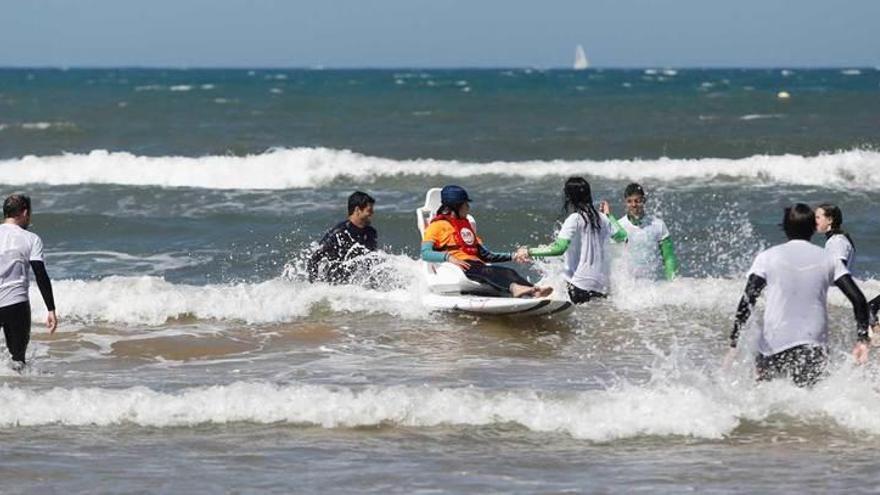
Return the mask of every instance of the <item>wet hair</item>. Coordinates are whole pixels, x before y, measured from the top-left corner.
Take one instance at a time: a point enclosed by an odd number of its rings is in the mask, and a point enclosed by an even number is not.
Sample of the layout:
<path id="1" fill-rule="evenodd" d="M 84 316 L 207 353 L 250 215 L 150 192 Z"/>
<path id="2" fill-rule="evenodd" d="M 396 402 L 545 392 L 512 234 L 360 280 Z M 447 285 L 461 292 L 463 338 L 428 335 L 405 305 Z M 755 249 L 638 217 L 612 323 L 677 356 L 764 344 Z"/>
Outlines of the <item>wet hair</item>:
<path id="1" fill-rule="evenodd" d="M 640 195 L 644 197 L 646 195 L 644 190 L 640 184 L 636 183 L 631 183 L 624 189 L 624 198 L 626 198 L 635 195 Z"/>
<path id="2" fill-rule="evenodd" d="M 453 204 L 441 204 L 441 205 L 436 212 L 436 215 L 451 215 L 453 214 L 458 215 L 458 211 L 460 207 L 464 202 Z"/>
<path id="3" fill-rule="evenodd" d="M 356 208 L 365 208 L 369 205 L 375 204 L 375 199 L 368 194 L 360 191 L 356 191 L 350 195 L 348 199 L 348 214 L 351 215 L 353 214 Z"/>
<path id="4" fill-rule="evenodd" d="M 4 218 L 13 218 L 18 216 L 26 210 L 31 211 L 31 201 L 28 195 L 15 193 L 6 198 L 3 204 L 3 208 Z"/>
<path id="5" fill-rule="evenodd" d="M 458 216 L 458 212 L 460 208 L 466 201 L 460 201 L 462 202 L 450 203 L 441 203 L 441 204 L 436 212 L 436 215 L 453 215 Z"/>
<path id="6" fill-rule="evenodd" d="M 844 235 L 853 247 L 854 250 L 855 247 L 851 237 L 847 232 L 842 229 L 843 217 L 840 208 L 835 205 L 828 203 L 824 203 L 817 206 L 816 210 L 820 209 L 824 211 L 824 216 L 831 219 L 831 226 L 829 230 L 826 234 L 826 238 L 829 238 L 834 235 Z"/>
<path id="7" fill-rule="evenodd" d="M 582 177 L 571 177 L 566 180 L 564 187 L 564 197 L 563 210 L 567 213 L 578 213 L 592 230 L 596 232 L 600 228 L 598 211 L 594 208 L 590 184 Z"/>
<path id="8" fill-rule="evenodd" d="M 798 203 L 790 207 L 785 207 L 782 227 L 788 239 L 810 240 L 816 228 L 814 211 L 807 205 L 802 203 Z"/>

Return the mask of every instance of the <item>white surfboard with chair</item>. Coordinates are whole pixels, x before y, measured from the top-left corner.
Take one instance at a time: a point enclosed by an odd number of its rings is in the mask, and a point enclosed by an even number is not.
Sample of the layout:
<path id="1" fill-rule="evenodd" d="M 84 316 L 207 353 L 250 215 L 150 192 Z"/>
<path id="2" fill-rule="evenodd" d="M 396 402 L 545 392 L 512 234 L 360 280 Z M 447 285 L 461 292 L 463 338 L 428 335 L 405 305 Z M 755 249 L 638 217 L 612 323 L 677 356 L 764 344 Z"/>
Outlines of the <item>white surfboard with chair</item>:
<path id="1" fill-rule="evenodd" d="M 423 298 L 423 305 L 435 310 L 452 311 L 486 315 L 523 316 L 537 316 L 564 312 L 572 308 L 572 304 L 567 297 L 562 298 L 550 296 L 543 298 L 514 298 L 493 288 L 468 279 L 460 268 L 448 262 L 436 263 L 420 261 L 421 268 L 426 278 L 429 291 Z M 433 188 L 426 192 L 425 204 L 416 210 L 418 231 L 422 235 L 441 204 L 441 188 Z M 476 230 L 476 221 L 469 214 L 468 219 Z"/>

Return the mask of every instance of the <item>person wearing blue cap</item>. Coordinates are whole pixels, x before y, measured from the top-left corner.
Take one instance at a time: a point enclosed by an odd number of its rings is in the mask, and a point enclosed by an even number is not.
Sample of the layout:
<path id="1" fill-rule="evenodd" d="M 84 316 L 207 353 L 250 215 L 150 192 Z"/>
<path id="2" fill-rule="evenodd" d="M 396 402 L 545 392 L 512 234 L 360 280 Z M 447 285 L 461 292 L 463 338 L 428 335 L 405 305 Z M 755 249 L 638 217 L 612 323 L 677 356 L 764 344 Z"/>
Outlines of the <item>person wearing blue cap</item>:
<path id="1" fill-rule="evenodd" d="M 552 287 L 537 287 L 511 268 L 491 265 L 497 263 L 514 261 L 513 253 L 494 253 L 485 247 L 481 239 L 477 236 L 475 228 L 468 219 L 470 198 L 464 188 L 453 185 L 446 185 L 441 191 L 441 205 L 429 225 L 425 230 L 421 246 L 421 259 L 430 262 L 449 262 L 461 268 L 469 279 L 488 285 L 502 292 L 508 292 L 514 297 L 545 297 L 553 291 Z"/>

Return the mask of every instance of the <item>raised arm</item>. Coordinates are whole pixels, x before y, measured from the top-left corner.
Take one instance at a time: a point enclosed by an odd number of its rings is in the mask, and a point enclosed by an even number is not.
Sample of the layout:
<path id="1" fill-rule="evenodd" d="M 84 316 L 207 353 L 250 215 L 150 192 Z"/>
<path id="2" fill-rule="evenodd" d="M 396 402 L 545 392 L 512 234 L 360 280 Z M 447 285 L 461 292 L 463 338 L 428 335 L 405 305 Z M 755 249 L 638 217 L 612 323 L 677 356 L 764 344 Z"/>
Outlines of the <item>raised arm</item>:
<path id="1" fill-rule="evenodd" d="M 609 211 L 606 215 L 610 222 L 612 227 L 612 231 L 611 238 L 614 242 L 622 243 L 627 241 L 627 233 L 625 229 L 621 226 L 617 218 Z"/>

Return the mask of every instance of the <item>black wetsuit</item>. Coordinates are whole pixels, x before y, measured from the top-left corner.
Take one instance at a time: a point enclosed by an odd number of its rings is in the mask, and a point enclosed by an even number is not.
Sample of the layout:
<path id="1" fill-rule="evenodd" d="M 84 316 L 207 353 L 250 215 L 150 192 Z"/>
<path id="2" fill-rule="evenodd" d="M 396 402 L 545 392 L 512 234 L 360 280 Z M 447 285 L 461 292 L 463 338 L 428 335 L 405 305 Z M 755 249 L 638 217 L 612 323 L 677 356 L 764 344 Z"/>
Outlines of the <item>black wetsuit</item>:
<path id="1" fill-rule="evenodd" d="M 6 345 L 14 361 L 24 363 L 27 348 L 30 339 L 31 321 L 31 310 L 29 300 L 1 307 L 0 308 L 0 324 L 4 333 Z M 30 261 L 30 265 L 33 271 L 38 286 L 48 311 L 55 311 L 55 305 L 52 287 L 43 261 Z"/>
<path id="2" fill-rule="evenodd" d="M 349 283 L 357 270 L 359 262 L 355 260 L 377 249 L 377 231 L 371 226 L 360 228 L 352 224 L 349 220 L 345 220 L 328 231 L 321 239 L 318 247 L 309 258 L 307 265 L 308 281 L 313 282 L 320 281 L 338 284 Z"/>

